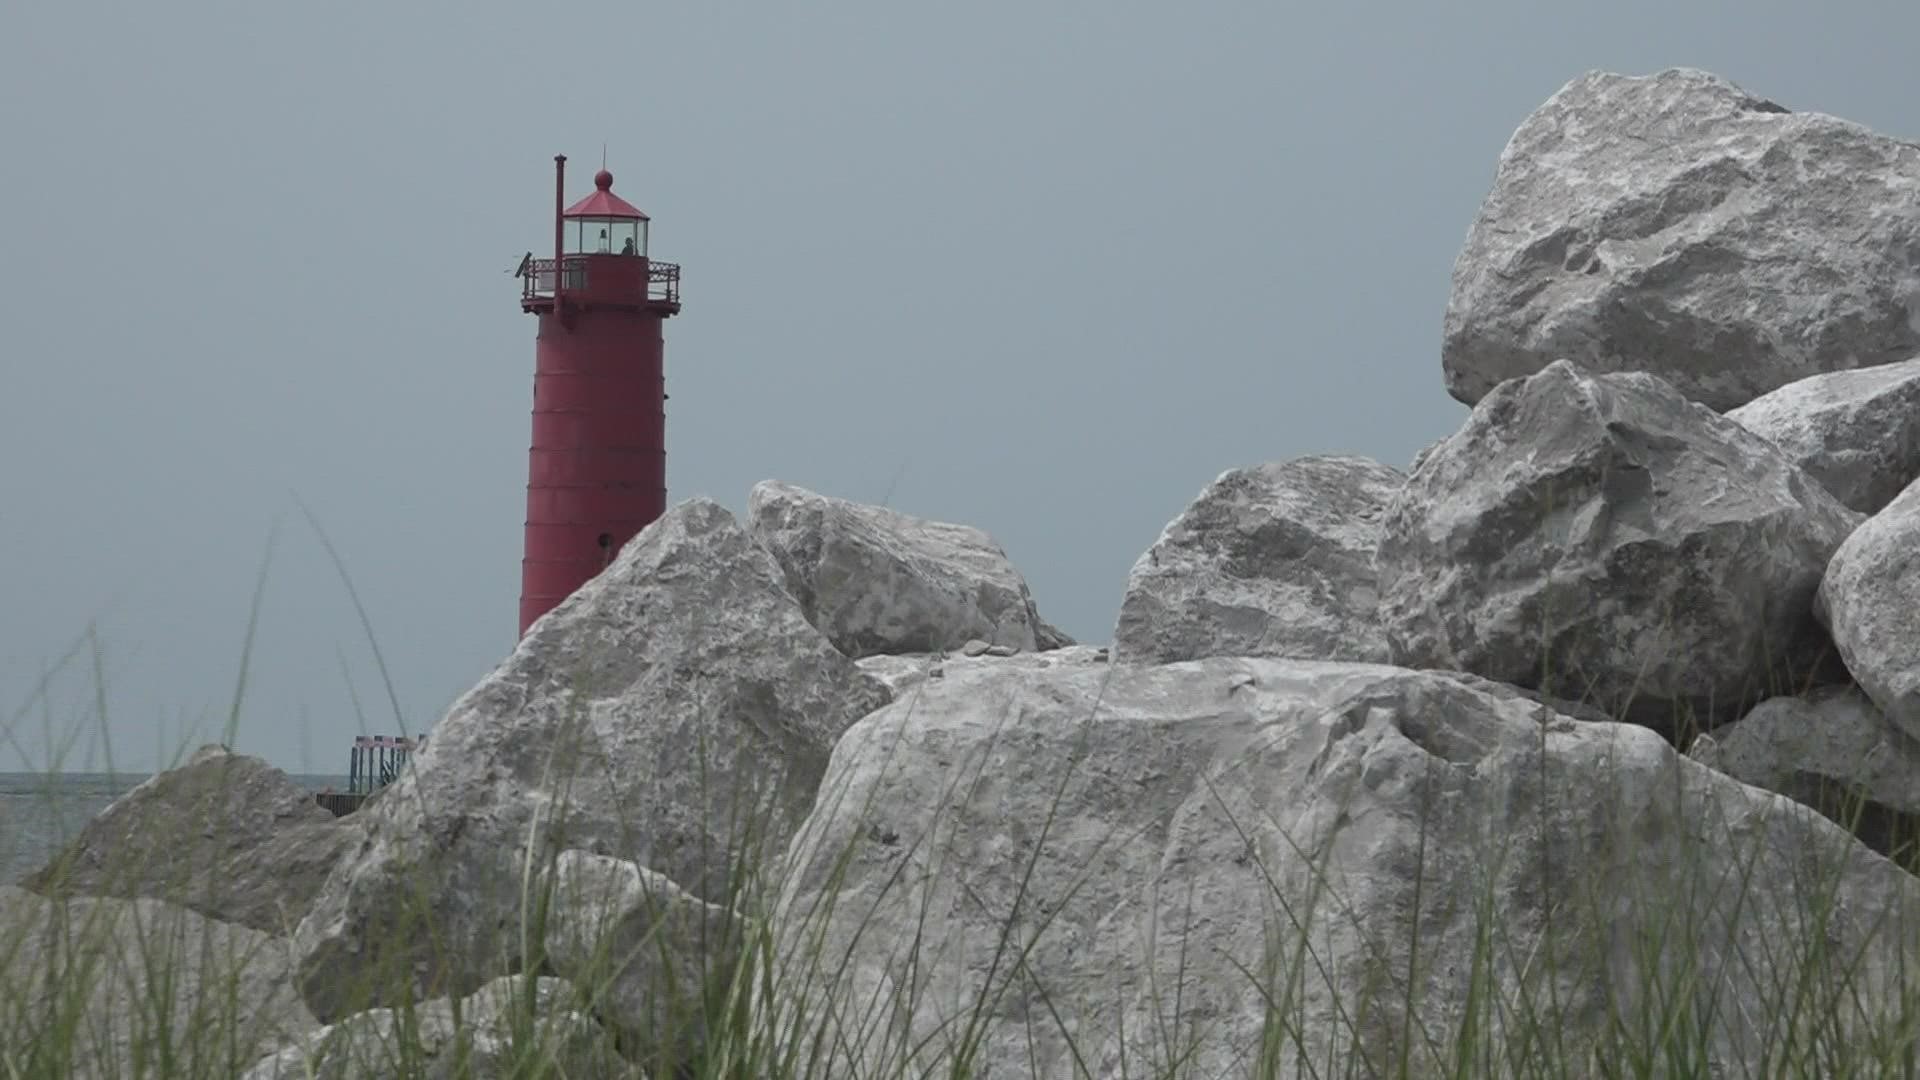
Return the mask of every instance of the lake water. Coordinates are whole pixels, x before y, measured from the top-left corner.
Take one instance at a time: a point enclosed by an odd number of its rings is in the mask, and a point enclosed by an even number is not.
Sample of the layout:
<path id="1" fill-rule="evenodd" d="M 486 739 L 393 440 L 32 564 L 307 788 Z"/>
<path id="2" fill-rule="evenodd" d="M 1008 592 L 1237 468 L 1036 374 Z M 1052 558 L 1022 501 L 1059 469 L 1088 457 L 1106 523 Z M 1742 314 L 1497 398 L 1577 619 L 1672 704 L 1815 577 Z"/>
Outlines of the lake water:
<path id="1" fill-rule="evenodd" d="M 144 775 L 0 773 L 0 884 L 14 884 L 44 864 L 92 818 L 129 789 L 148 778 Z M 327 786 L 345 791 L 346 777 L 294 775 L 290 779 L 316 792 Z"/>

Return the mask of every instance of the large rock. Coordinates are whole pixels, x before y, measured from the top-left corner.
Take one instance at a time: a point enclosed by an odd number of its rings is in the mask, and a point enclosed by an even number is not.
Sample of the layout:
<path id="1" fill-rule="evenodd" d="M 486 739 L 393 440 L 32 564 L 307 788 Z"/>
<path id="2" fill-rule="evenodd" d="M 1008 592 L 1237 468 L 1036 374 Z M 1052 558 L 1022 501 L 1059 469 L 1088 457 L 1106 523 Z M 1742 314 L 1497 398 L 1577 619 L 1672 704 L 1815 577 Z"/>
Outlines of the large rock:
<path id="1" fill-rule="evenodd" d="M 318 806 L 313 793 L 258 757 L 234 754 L 217 745 L 204 748 L 183 766 L 158 773 L 127 792 L 87 824 L 68 847 L 22 883 L 42 894 L 144 897 L 174 901 L 212 918 L 286 936 L 297 924 L 339 858 L 357 840 L 357 826 Z"/>
<path id="2" fill-rule="evenodd" d="M 1132 568 L 1114 636 L 1115 660 L 1160 663 L 1216 656 L 1252 656 L 1385 661 L 1388 649 L 1378 621 L 1373 556 L 1386 506 L 1406 480 L 1399 471 L 1362 457 L 1314 456 L 1228 471 L 1217 478 L 1163 532 Z"/>
<path id="3" fill-rule="evenodd" d="M 1844 826 L 1877 851 L 1892 856 L 1908 856 L 1920 833 L 1920 742 L 1895 728 L 1878 708 L 1853 686 L 1833 686 L 1765 701 L 1740 720 L 1698 737 L 1687 752 L 1690 757 L 1744 782 L 1781 793 L 1815 809 Z"/>
<path id="4" fill-rule="evenodd" d="M 1852 533 L 1834 554 L 1816 595 L 1816 613 L 1830 630 L 1845 665 L 1868 696 L 1905 732 L 1920 739 L 1920 481 L 1916 481 L 1892 502 Z"/>
<path id="5" fill-rule="evenodd" d="M 1891 364 L 1812 376 L 1780 387 L 1728 413 L 1729 417 L 1768 439 L 1851 509 L 1870 514 L 1880 510 L 1920 475 L 1920 357 Z"/>
<path id="6" fill-rule="evenodd" d="M 808 620 L 851 658 L 890 653 L 918 653 L 954 649 L 973 637 L 1024 650 L 1072 642 L 1040 619 L 1025 581 L 993 539 L 977 528 L 919 518 L 890 509 L 824 496 L 790 484 L 767 480 L 753 487 L 749 500 L 749 529 L 773 553 Z"/>
<path id="7" fill-rule="evenodd" d="M 741 952 L 750 947 L 748 925 L 731 908 L 694 898 L 665 877 L 626 861 L 579 851 L 561 853 L 550 873 L 552 891 L 544 938 L 546 959 L 553 971 L 583 990 L 594 1014 L 620 1033 L 625 1054 L 658 1076 L 675 1076 L 696 1067 L 708 1039 L 707 1018 L 724 1010 Z"/>
<path id="8" fill-rule="evenodd" d="M 697 498 L 676 506 L 630 541 L 610 567 L 536 622 L 502 666 L 458 700 L 380 803 L 359 810 L 368 839 L 330 878 L 298 934 L 303 995 L 323 1020 L 388 1001 L 407 984 L 420 996 L 463 994 L 520 963 L 523 883 L 561 851 L 572 848 L 623 858 L 658 871 L 705 900 L 724 899 L 737 869 L 778 851 L 807 811 L 834 742 L 849 725 L 889 697 L 805 621 L 771 556 L 718 504 Z"/>
<path id="9" fill-rule="evenodd" d="M 979 655 L 878 655 L 861 659 L 858 664 L 862 671 L 884 684 L 897 700 L 927 678 L 943 678 L 948 670 L 961 671 L 988 668 L 1003 670 L 1037 671 L 1056 667 L 1097 665 L 1109 662 L 1108 648 L 1083 645 L 1070 645 L 1056 650 L 1001 657 L 983 653 Z"/>
<path id="10" fill-rule="evenodd" d="M 88 898 L 50 899 L 14 886 L 0 886 L 0 1075 L 41 1077 L 234 1076 L 265 1053 L 314 1029 L 316 1021 L 293 990 L 286 941 L 260 931 L 213 920 L 180 906 L 152 899 Z"/>
<path id="11" fill-rule="evenodd" d="M 1408 666 L 1455 669 L 1593 704 L 1611 715 L 1666 729 L 1683 720 L 1730 721 L 1758 700 L 1795 689 L 1811 678 L 1842 678 L 1810 605 L 1828 559 L 1860 519 L 1763 439 L 1643 373 L 1591 375 L 1562 360 L 1529 377 L 1510 381 L 1480 402 L 1461 430 L 1424 460 L 1388 513 L 1377 557 L 1383 619 L 1394 662 Z"/>
<path id="12" fill-rule="evenodd" d="M 1444 675 L 1348 663 L 1219 659 L 1155 666 L 954 673 L 858 723 L 839 743 L 816 810 L 796 843 L 773 926 L 784 951 L 783 996 L 810 1006 L 800 1040 L 822 1075 L 944 1075 L 971 1036 L 970 1076 L 1120 1076 L 1189 1076 L 1497 1075 L 1518 1049 L 1537 1075 L 1604 1075 L 1596 1061 L 1662 1060 L 1683 1045 L 1698 1075 L 1761 1075 L 1789 1056 L 1856 1052 L 1863 1028 L 1895 1040 L 1904 1029 L 1901 978 L 1920 958 L 1920 883 L 1810 810 L 1686 760 L 1646 728 L 1541 715 L 1536 705 L 1481 694 Z"/>
<path id="13" fill-rule="evenodd" d="M 1595 371 L 1643 370 L 1659 374 L 1690 398 L 1724 411 L 1809 375 L 1882 364 L 1920 354 L 1920 147 L 1819 113 L 1792 113 L 1709 73 L 1679 68 L 1643 78 L 1592 72 L 1568 83 L 1523 122 L 1504 149 L 1491 187 L 1455 264 L 1441 356 L 1449 393 L 1472 405 L 1503 381 L 1567 358 Z"/>
<path id="14" fill-rule="evenodd" d="M 504 977 L 491 981 L 460 1002 L 459 1011 L 446 997 L 426 1002 L 407 1012 L 394 1008 L 371 1009 L 322 1028 L 254 1064 L 241 1080 L 358 1080 L 363 1077 L 402 1076 L 431 1080 L 511 1080 L 528 1075 L 606 1078 L 645 1076 L 618 1055 L 613 1041 L 563 979 Z M 528 1069 L 535 1060 L 545 1068 Z"/>

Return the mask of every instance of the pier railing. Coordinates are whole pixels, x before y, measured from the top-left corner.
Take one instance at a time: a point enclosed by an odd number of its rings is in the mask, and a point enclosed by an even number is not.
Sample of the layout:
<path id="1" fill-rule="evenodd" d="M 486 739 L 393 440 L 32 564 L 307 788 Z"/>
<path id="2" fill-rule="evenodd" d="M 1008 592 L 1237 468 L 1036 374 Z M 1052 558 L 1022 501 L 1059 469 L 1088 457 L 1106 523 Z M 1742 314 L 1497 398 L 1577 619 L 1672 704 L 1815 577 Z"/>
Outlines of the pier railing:
<path id="1" fill-rule="evenodd" d="M 364 735 L 355 738 L 350 755 L 349 794 L 368 794 L 396 780 L 417 747 L 415 740 L 404 736 Z"/>

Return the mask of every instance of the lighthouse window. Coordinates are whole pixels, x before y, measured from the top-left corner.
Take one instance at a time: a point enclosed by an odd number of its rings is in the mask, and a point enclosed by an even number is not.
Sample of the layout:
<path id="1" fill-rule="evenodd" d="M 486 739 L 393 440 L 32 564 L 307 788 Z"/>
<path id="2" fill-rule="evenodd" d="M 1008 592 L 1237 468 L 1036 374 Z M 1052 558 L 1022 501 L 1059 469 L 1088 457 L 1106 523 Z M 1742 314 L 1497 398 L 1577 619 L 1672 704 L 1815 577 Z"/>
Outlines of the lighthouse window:
<path id="1" fill-rule="evenodd" d="M 609 230 L 611 245 L 610 249 L 614 254 L 641 255 L 645 252 L 640 221 L 615 221 Z"/>
<path id="2" fill-rule="evenodd" d="M 629 219 L 606 218 L 577 218 L 568 220 L 564 233 L 566 241 L 566 254 L 621 254 L 642 255 L 646 253 L 645 222 Z"/>

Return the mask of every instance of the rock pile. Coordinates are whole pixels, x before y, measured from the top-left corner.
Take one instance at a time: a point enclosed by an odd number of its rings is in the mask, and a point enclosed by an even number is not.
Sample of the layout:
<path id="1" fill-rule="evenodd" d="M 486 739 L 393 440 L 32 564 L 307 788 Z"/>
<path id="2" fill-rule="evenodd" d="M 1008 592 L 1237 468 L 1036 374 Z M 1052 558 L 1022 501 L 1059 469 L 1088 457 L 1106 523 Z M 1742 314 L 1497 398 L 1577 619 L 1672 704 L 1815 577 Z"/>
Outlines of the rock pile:
<path id="1" fill-rule="evenodd" d="M 238 875 L 230 897 L 200 908 L 233 935 L 271 929 L 292 963 L 268 974 L 302 998 L 272 1038 L 243 1042 L 259 1076 L 340 1074 L 396 1042 L 429 1074 L 510 1075 L 529 1026 L 548 1033 L 552 1061 L 577 1074 L 747 1074 L 770 1054 L 791 1075 L 1142 1075 L 1601 1074 L 1624 1066 L 1730 1076 L 1801 1070 L 1883 1046 L 1897 1075 L 1920 957 L 1920 883 L 1910 872 L 1920 787 L 1920 149 L 1823 115 L 1795 114 L 1699 71 L 1592 76 L 1569 82 L 1516 131 L 1455 269 L 1440 357 L 1448 392 L 1473 406 L 1465 425 L 1401 470 L 1357 457 L 1310 457 L 1227 470 L 1170 522 L 1129 574 L 1111 648 L 1075 645 L 1042 618 L 1024 579 L 986 533 L 768 482 L 751 491 L 745 523 L 703 498 L 677 505 L 533 628 L 501 666 L 455 704 L 395 785 L 333 834 L 296 813 L 187 844 L 191 858 Z M 38 885 L 100 893 L 145 820 L 188 833 L 197 821 L 280 813 L 284 792 L 255 764 L 209 759 L 164 776 L 111 809 Z M 292 882 L 276 888 L 237 869 L 255 857 Z M 209 803 L 209 768 L 241 785 Z"/>

